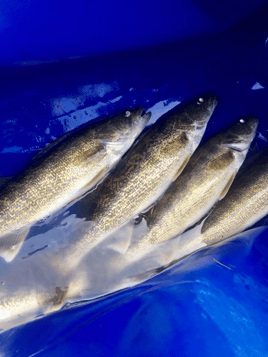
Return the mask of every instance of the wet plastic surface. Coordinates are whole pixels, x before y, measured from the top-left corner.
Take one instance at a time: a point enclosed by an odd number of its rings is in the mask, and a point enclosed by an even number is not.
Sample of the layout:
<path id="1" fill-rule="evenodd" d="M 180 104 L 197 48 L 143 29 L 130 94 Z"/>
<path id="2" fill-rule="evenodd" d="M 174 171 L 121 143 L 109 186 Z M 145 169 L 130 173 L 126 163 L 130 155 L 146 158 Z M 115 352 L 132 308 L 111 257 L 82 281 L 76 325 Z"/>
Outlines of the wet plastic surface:
<path id="1" fill-rule="evenodd" d="M 268 77 L 267 64 L 268 50 L 265 7 L 260 13 L 229 30 L 217 35 L 179 42 L 152 49 L 113 55 L 96 59 L 10 70 L 1 70 L 0 108 L 2 139 L 0 145 L 0 164 L 1 176 L 13 175 L 21 171 L 36 152 L 57 137 L 91 119 L 112 114 L 132 106 L 141 105 L 152 111 L 152 122 L 162 114 L 181 101 L 212 90 L 219 98 L 219 104 L 208 126 L 204 140 L 227 127 L 237 119 L 251 113 L 259 117 L 260 121 L 257 137 L 254 143 L 260 149 L 267 147 L 267 93 Z M 0 334 L 0 352 L 5 356 L 55 356 L 61 354 L 68 356 L 83 355 L 166 356 L 174 355 L 193 356 L 197 354 L 209 356 L 265 356 L 268 350 L 267 339 L 267 234 L 265 230 L 260 236 L 234 241 L 222 246 L 201 251 L 186 259 L 181 263 L 137 287 L 120 292 L 99 301 L 68 309 Z M 44 221 L 33 228 L 25 246 L 30 245 L 32 238 L 53 228 Z M 21 266 L 32 258 L 37 260 L 42 251 L 37 252 L 22 261 Z M 20 253 L 27 255 L 31 250 Z"/>

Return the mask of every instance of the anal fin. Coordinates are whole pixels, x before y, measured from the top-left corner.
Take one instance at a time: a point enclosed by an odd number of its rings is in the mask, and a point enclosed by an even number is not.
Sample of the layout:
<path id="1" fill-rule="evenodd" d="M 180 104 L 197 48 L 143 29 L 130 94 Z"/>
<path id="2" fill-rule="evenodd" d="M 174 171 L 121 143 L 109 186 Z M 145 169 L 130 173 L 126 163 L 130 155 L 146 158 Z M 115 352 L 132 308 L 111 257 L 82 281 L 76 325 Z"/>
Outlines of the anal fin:
<path id="1" fill-rule="evenodd" d="M 31 227 L 27 227 L 27 228 L 20 229 L 19 231 L 10 233 L 2 236 L 0 238 L 0 256 L 4 258 L 6 262 L 11 262 L 16 256 L 20 250 L 21 247 L 25 239 L 29 232 L 30 228 Z"/>
<path id="2" fill-rule="evenodd" d="M 107 168 L 105 167 L 90 181 L 82 187 L 73 199 L 69 201 L 68 206 L 71 204 L 80 200 L 82 196 L 90 192 L 87 192 L 95 189 L 96 185 L 102 181 L 106 176 L 106 175 L 108 172 Z"/>
<path id="3" fill-rule="evenodd" d="M 98 174 L 89 182 L 85 185 L 82 189 L 83 192 L 87 191 L 91 188 L 92 188 L 104 177 L 106 172 L 108 171 L 107 168 L 108 167 L 103 167 L 105 168 L 102 168 Z"/>

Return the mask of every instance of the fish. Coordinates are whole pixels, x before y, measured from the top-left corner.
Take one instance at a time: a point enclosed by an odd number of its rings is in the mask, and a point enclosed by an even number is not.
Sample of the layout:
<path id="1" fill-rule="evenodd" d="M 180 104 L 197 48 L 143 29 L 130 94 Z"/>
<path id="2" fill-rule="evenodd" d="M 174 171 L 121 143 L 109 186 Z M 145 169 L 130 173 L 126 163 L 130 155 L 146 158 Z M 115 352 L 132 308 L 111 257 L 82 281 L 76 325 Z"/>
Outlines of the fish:
<path id="1" fill-rule="evenodd" d="M 236 236 L 240 234 L 260 220 L 268 214 L 268 149 L 265 149 L 254 156 L 242 167 L 226 196 L 220 201 L 216 205 L 210 213 L 205 217 L 201 223 L 192 229 L 182 234 L 178 239 L 178 243 L 172 248 L 176 251 L 171 260 L 180 258 L 197 250 L 214 244 L 223 242 L 225 240 Z"/>
<path id="2" fill-rule="evenodd" d="M 63 281 L 59 284 L 53 280 L 53 276 L 58 275 L 54 271 L 54 275 L 50 275 L 51 279 L 47 280 L 43 273 L 36 276 L 35 278 L 31 271 L 28 285 L 24 280 L 24 284 L 19 282 L 17 276 L 13 277 L 13 282 L 11 278 L 6 284 L 1 286 L 0 303 L 0 331 L 3 331 L 33 320 L 37 318 L 59 310 L 66 304 L 66 300 L 79 300 L 79 294 L 81 290 L 85 285 L 82 279 L 74 281 L 70 281 L 66 286 Z M 30 271 L 34 268 L 32 265 L 30 269 L 22 265 L 22 271 Z M 37 265 L 35 272 L 40 272 Z M 35 284 L 30 283 L 36 279 Z M 12 285 L 14 281 L 13 287 L 8 287 L 8 285 Z M 17 267 L 19 270 L 20 266 Z"/>
<path id="3" fill-rule="evenodd" d="M 198 146 L 205 131 L 208 122 L 218 102 L 217 98 L 213 94 L 209 93 L 199 98 L 196 98 L 184 106 L 177 106 L 162 117 L 144 133 L 122 161 L 97 189 L 91 205 L 95 207 L 87 218 L 92 224 L 84 235 L 70 243 L 65 252 L 61 251 L 60 256 L 56 260 L 56 264 L 60 264 L 67 268 L 75 266 L 84 255 L 96 244 L 143 211 L 147 210 L 180 174 Z M 78 210 L 83 212 L 90 209 L 82 203 Z"/>
<path id="4" fill-rule="evenodd" d="M 171 239 L 179 235 L 202 219 L 215 205 L 216 203 L 224 198 L 232 184 L 236 175 L 245 159 L 252 141 L 255 136 L 258 123 L 258 119 L 252 116 L 243 119 L 239 119 L 227 130 L 218 134 L 196 150 L 183 172 L 171 185 L 150 211 L 144 215 L 148 229 L 140 239 L 135 239 L 134 233 L 133 241 L 127 253 L 128 259 L 133 259 L 142 255 L 155 246 Z"/>
<path id="5" fill-rule="evenodd" d="M 233 184 L 232 188 L 224 200 L 218 204 L 202 225 L 201 231 L 202 239 L 207 245 L 216 243 L 242 232 L 257 222 L 268 214 L 268 149 L 267 149 L 257 155 L 247 167 L 246 166 L 241 174 Z"/>
<path id="6" fill-rule="evenodd" d="M 151 117 L 151 113 L 144 114 L 144 108 L 140 107 L 132 110 L 128 110 L 109 118 L 91 122 L 86 126 L 67 134 L 53 142 L 34 157 L 28 168 L 15 178 L 6 182 L 0 190 L 0 255 L 7 262 L 11 262 L 19 251 L 32 225 L 55 212 L 91 189 L 107 175 L 110 169 L 114 167 L 125 153 L 131 146 L 137 137 L 143 130 Z"/>

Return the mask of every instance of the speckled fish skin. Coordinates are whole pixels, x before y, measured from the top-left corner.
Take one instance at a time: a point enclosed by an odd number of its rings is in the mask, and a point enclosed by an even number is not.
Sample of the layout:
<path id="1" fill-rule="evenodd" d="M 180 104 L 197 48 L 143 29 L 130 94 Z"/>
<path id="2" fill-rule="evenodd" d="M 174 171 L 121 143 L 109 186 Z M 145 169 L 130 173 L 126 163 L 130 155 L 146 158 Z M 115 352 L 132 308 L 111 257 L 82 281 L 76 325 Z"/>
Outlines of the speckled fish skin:
<path id="1" fill-rule="evenodd" d="M 206 128 L 208 122 L 217 104 L 217 100 L 211 93 L 200 98 L 195 99 L 184 107 L 179 106 L 157 121 L 141 138 L 137 144 L 130 151 L 124 160 L 104 182 L 97 193 L 94 212 L 91 218 L 93 228 L 75 244 L 68 247 L 68 265 L 75 264 L 75 256 L 86 252 L 97 242 L 134 217 L 154 203 L 157 199 L 179 175 L 198 146 Z"/>
<path id="2" fill-rule="evenodd" d="M 26 236 L 31 225 L 51 214 L 91 188 L 104 177 L 130 147 L 149 121 L 151 113 L 143 114 L 144 108 L 138 108 L 133 110 L 123 112 L 110 118 L 93 122 L 58 141 L 51 149 L 44 149 L 43 155 L 38 154 L 29 168 L 15 179 L 9 182 L 1 189 L 0 196 L 0 255 L 7 261 L 11 261 L 15 256 Z"/>
<path id="3" fill-rule="evenodd" d="M 239 233 L 250 227 L 266 215 L 268 214 L 268 148 L 262 152 L 258 154 L 256 158 L 249 164 L 237 178 L 234 182 L 230 190 L 226 196 L 215 208 L 204 222 L 201 229 L 201 235 L 200 239 L 207 244 L 213 244 Z"/>
<path id="4" fill-rule="evenodd" d="M 178 259 L 197 250 L 205 247 L 225 240 L 242 232 L 254 224 L 268 214 L 268 148 L 260 153 L 248 164 L 238 174 L 226 196 L 217 204 L 207 218 L 202 221 L 199 225 L 179 236 L 174 249 L 174 253 L 170 261 Z"/>
<path id="5" fill-rule="evenodd" d="M 258 123 L 257 119 L 253 117 L 245 119 L 240 119 L 230 128 L 225 132 L 219 134 L 211 139 L 197 150 L 192 157 L 181 175 L 172 184 L 152 209 L 146 216 L 147 225 L 149 230 L 141 240 L 134 241 L 128 252 L 128 257 L 134 254 L 141 255 L 156 244 L 162 243 L 177 236 L 196 223 L 210 211 L 215 204 L 225 196 L 246 156 L 251 143 L 255 135 Z"/>

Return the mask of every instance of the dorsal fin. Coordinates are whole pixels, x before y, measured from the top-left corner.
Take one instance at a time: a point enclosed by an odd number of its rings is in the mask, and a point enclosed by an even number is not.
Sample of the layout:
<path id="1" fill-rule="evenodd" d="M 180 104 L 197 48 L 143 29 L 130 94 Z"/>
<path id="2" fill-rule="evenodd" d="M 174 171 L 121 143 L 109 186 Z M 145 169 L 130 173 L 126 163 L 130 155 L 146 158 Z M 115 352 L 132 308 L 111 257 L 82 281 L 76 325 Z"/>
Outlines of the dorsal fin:
<path id="1" fill-rule="evenodd" d="M 32 162 L 36 162 L 37 161 L 47 154 L 48 152 L 54 148 L 61 142 L 69 136 L 70 136 L 71 133 L 69 132 L 52 141 L 52 142 L 47 145 L 42 149 L 32 158 Z"/>
<path id="2" fill-rule="evenodd" d="M 221 200 L 223 199 L 228 192 L 236 176 L 237 171 L 236 173 L 235 171 L 231 177 L 224 188 L 218 199 Z"/>

